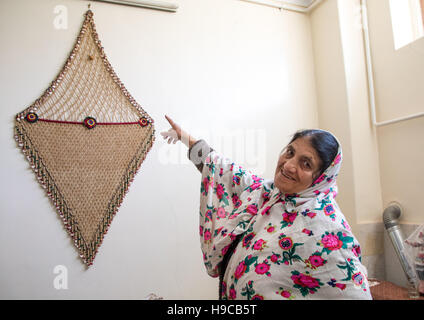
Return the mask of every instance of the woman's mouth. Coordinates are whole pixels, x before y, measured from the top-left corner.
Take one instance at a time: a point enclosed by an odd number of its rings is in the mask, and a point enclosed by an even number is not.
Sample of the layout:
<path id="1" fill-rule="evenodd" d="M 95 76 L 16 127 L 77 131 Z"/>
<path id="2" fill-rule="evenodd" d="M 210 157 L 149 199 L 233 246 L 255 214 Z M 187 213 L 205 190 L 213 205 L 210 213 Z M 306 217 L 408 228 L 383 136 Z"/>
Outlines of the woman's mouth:
<path id="1" fill-rule="evenodd" d="M 285 174 L 283 170 L 280 170 L 281 175 L 282 175 L 286 178 L 293 181 L 297 181 L 295 179 L 290 176 L 286 174 Z"/>

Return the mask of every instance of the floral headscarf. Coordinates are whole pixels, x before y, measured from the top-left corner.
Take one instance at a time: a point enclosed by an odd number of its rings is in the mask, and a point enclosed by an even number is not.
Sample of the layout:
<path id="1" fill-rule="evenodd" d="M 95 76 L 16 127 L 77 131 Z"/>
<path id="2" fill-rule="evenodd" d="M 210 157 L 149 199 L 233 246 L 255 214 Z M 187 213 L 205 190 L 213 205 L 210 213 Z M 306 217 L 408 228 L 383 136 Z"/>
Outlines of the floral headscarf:
<path id="1" fill-rule="evenodd" d="M 341 144 L 335 138 L 339 145 L 337 153 L 335 157 L 329 166 L 325 170 L 313 183 L 310 187 L 296 194 L 285 194 L 280 191 L 280 197 L 287 199 L 286 206 L 287 211 L 299 210 L 302 208 L 309 208 L 315 200 L 315 204 L 321 204 L 325 206 L 328 203 L 332 203 L 338 192 L 336 180 L 340 170 L 342 161 L 342 151 Z"/>

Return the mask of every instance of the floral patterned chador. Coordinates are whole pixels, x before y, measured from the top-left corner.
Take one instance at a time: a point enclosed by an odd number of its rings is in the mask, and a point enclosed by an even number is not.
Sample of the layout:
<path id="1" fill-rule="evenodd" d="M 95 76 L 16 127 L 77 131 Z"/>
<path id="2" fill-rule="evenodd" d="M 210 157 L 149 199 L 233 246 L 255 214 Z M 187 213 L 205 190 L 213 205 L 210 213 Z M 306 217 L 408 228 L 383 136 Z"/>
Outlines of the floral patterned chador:
<path id="1" fill-rule="evenodd" d="M 360 246 L 353 234 L 349 225 L 334 199 L 337 193 L 336 179 L 342 160 L 342 152 L 340 147 L 334 160 L 319 178 L 307 189 L 297 194 L 285 194 L 275 187 L 273 181 L 260 178 L 210 148 L 204 140 L 199 140 L 189 151 L 189 157 L 202 173 L 200 203 L 200 235 L 203 258 L 208 274 L 218 278 L 223 257 L 237 236 L 241 237 L 230 259 L 223 278 L 221 293 L 222 299 L 372 299 L 368 285 L 366 269 L 361 262 Z"/>

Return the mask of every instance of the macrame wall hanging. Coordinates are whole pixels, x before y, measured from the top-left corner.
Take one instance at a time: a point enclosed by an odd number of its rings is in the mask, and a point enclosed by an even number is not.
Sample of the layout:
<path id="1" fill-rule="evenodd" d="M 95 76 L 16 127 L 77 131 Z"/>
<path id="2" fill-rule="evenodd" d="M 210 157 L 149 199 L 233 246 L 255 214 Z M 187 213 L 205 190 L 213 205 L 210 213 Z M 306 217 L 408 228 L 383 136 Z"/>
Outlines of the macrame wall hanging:
<path id="1" fill-rule="evenodd" d="M 115 73 L 105 54 L 95 28 L 92 11 L 88 10 L 85 15 L 85 19 L 73 49 L 60 73 L 43 95 L 30 106 L 15 117 L 15 138 L 28 160 L 37 178 L 56 208 L 84 263 L 88 266 L 92 264 L 104 237 L 134 177 L 154 142 L 154 121 L 132 97 Z"/>

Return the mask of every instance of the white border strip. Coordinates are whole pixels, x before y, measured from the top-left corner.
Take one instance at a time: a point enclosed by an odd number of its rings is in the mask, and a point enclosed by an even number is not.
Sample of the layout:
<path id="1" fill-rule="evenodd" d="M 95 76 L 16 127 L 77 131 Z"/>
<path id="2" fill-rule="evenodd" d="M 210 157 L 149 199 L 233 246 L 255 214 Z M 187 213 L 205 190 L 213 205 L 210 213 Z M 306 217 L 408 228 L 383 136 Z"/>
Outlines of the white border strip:
<path id="1" fill-rule="evenodd" d="M 301 13 L 308 13 L 320 3 L 324 0 L 316 0 L 313 2 L 307 7 L 295 5 L 282 0 L 239 0 L 241 1 L 253 3 L 267 6 L 285 10 L 298 12 Z"/>
<path id="2" fill-rule="evenodd" d="M 109 3 L 124 5 L 139 7 L 151 9 L 159 10 L 163 11 L 176 12 L 178 8 L 178 5 L 174 3 L 164 2 L 165 1 L 145 0 L 90 0 L 93 1 Z"/>

